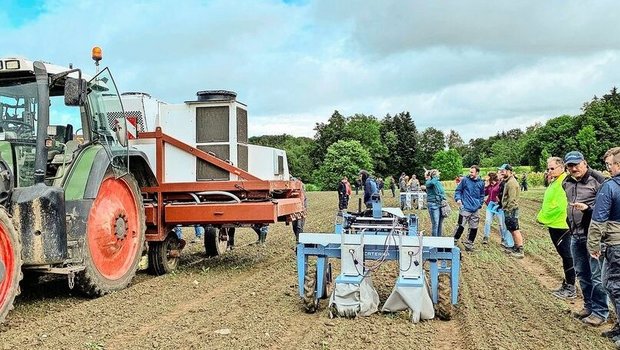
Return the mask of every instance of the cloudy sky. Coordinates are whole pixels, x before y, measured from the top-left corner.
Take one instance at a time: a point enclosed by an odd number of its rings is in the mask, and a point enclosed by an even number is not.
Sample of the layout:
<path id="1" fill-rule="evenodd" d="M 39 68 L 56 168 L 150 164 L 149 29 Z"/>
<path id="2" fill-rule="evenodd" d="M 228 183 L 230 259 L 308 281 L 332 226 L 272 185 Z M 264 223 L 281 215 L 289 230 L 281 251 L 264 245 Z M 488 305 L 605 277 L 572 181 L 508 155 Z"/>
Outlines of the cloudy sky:
<path id="1" fill-rule="evenodd" d="M 358 112 L 380 117 L 410 110 L 419 129 L 431 126 L 447 131 L 452 128 L 458 130 L 465 139 L 490 136 L 502 130 L 525 126 L 564 114 L 578 114 L 583 103 L 617 85 L 620 74 L 620 1 L 533 1 L 451 1 L 377 0 L 357 1 L 198 0 L 148 1 L 0 0 L 0 56 L 20 56 L 66 65 L 72 63 L 88 72 L 95 71 L 89 56 L 91 47 L 97 45 L 104 49 L 103 65 L 111 68 L 120 91 L 144 91 L 166 102 L 175 103 L 193 99 L 197 90 L 224 89 L 237 91 L 239 100 L 249 105 L 250 135 L 286 133 L 301 136 L 313 136 L 315 122 L 325 122 L 335 109 L 347 116 Z"/>

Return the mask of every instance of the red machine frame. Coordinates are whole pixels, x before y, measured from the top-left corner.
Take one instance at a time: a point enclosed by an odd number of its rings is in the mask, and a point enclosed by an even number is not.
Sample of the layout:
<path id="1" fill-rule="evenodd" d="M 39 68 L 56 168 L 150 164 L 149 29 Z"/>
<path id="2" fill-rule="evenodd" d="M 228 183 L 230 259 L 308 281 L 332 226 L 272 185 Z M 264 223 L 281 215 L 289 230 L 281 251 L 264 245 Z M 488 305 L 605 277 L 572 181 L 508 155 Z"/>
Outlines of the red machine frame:
<path id="1" fill-rule="evenodd" d="M 146 237 L 147 241 L 163 241 L 174 225 L 208 224 L 218 226 L 245 226 L 258 223 L 267 224 L 282 221 L 289 223 L 305 217 L 303 183 L 298 180 L 263 180 L 211 154 L 184 143 L 163 132 L 159 126 L 154 132 L 140 132 L 138 139 L 155 139 L 156 155 L 156 170 L 157 186 L 141 188 L 145 201 L 144 205 L 147 226 Z M 217 180 L 176 183 L 167 183 L 165 177 L 165 144 L 169 144 L 230 173 L 238 176 L 240 180 L 221 181 Z M 223 202 L 196 202 L 196 195 L 208 191 L 223 191 L 237 196 L 242 201 L 233 203 Z"/>

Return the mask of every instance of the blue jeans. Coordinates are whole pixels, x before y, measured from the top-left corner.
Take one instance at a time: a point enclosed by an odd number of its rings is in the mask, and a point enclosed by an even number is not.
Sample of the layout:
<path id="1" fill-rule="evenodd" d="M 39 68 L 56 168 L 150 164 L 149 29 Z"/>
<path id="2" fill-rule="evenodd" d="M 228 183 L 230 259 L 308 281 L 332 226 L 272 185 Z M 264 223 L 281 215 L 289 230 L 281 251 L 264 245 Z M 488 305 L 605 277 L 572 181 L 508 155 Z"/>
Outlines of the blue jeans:
<path id="1" fill-rule="evenodd" d="M 591 257 L 587 249 L 587 238 L 584 236 L 573 236 L 571 238 L 571 247 L 576 275 L 580 285 L 584 299 L 584 308 L 591 311 L 595 315 L 604 319 L 607 319 L 609 312 L 607 301 L 607 295 L 604 287 L 602 283 L 602 270 L 603 256 L 599 259 L 595 259 Z"/>
<path id="2" fill-rule="evenodd" d="M 494 217 L 497 217 L 499 224 L 499 230 L 502 241 L 507 247 L 513 247 L 514 243 L 512 235 L 507 229 L 505 224 L 505 220 L 504 211 L 496 208 L 497 204 L 490 202 L 486 209 L 485 222 L 484 233 L 484 237 L 490 237 L 491 228 Z"/>
<path id="3" fill-rule="evenodd" d="M 442 228 L 443 218 L 441 215 L 440 207 L 440 203 L 428 202 L 428 208 L 429 214 L 431 221 L 432 227 L 431 234 L 432 236 L 441 237 L 442 235 Z"/>
<path id="4" fill-rule="evenodd" d="M 176 225 L 173 229 L 174 233 L 176 234 L 178 239 L 183 239 L 182 236 L 182 226 L 180 225 Z"/>
<path id="5" fill-rule="evenodd" d="M 194 227 L 195 231 L 195 235 L 197 238 L 201 238 L 204 232 L 204 227 L 203 227 L 200 225 L 195 225 Z"/>

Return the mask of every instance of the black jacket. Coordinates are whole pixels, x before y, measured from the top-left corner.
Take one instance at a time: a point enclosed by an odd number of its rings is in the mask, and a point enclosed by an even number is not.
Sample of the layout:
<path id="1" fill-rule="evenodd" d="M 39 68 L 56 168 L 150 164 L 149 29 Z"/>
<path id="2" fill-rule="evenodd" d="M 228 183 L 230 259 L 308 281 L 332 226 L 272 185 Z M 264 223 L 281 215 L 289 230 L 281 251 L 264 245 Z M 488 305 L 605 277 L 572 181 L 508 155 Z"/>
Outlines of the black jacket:
<path id="1" fill-rule="evenodd" d="M 591 221 L 593 209 L 595 202 L 596 195 L 601 185 L 606 178 L 599 172 L 589 168 L 584 176 L 580 180 L 576 180 L 569 175 L 565 179 L 562 184 L 566 194 L 568 202 L 567 215 L 567 222 L 572 235 L 587 236 L 589 226 Z M 570 203 L 585 203 L 588 207 L 584 212 L 574 208 Z"/>

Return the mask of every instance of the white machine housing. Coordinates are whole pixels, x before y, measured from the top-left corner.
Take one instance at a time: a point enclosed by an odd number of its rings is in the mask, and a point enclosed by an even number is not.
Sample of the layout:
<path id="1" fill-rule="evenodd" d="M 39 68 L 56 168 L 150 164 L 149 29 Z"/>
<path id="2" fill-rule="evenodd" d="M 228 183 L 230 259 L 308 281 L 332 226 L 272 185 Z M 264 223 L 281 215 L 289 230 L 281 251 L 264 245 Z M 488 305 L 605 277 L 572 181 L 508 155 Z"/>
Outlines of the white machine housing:
<path id="1" fill-rule="evenodd" d="M 215 154 L 218 158 L 229 161 L 234 165 L 264 180 L 289 180 L 290 176 L 287 161 L 286 152 L 280 149 L 248 144 L 248 123 L 247 106 L 237 100 L 234 91 L 199 91 L 197 100 L 185 102 L 181 104 L 169 104 L 158 100 L 145 93 L 131 92 L 122 94 L 122 101 L 126 117 L 135 118 L 137 132 L 152 132 L 159 126 L 164 133 L 198 149 Z M 222 170 L 190 154 L 171 145 L 165 144 L 165 182 L 188 182 L 218 180 L 238 180 L 237 176 Z M 129 139 L 130 145 L 146 153 L 154 173 L 156 168 L 155 139 L 137 139 Z"/>

